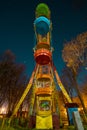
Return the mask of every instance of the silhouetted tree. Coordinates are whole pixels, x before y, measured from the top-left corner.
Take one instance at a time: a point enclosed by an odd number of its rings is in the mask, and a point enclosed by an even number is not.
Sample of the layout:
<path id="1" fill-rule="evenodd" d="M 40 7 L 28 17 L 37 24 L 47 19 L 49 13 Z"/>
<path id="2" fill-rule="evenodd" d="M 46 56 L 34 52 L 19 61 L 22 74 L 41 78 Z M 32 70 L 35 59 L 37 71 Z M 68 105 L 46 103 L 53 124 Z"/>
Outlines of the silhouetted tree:
<path id="1" fill-rule="evenodd" d="M 3 52 L 5 53 L 1 55 L 0 60 L 0 104 L 1 104 L 6 101 L 8 102 L 8 111 L 9 113 L 12 112 L 12 111 L 14 108 L 16 104 L 20 98 L 26 86 L 27 80 L 27 78 L 24 72 L 25 72 L 25 66 L 22 64 L 16 63 L 15 55 L 9 50 L 5 51 L 7 52 Z"/>
<path id="2" fill-rule="evenodd" d="M 66 90 L 70 96 L 71 98 L 75 96 L 76 96 L 75 85 L 75 81 L 73 79 L 72 73 L 70 69 L 71 68 L 68 68 L 67 66 L 65 67 L 64 68 L 62 71 L 61 79 L 63 84 L 64 84 L 64 86 Z"/>

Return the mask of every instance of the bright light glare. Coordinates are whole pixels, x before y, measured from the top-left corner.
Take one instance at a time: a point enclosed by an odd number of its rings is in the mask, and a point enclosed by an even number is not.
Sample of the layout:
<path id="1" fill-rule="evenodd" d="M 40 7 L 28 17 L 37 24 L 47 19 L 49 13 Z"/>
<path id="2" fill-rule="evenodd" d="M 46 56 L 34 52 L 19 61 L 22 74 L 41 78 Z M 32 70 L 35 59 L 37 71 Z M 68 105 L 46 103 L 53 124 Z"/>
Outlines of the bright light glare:
<path id="1" fill-rule="evenodd" d="M 0 111 L 1 114 L 6 114 L 6 108 L 4 107 L 2 107 Z"/>

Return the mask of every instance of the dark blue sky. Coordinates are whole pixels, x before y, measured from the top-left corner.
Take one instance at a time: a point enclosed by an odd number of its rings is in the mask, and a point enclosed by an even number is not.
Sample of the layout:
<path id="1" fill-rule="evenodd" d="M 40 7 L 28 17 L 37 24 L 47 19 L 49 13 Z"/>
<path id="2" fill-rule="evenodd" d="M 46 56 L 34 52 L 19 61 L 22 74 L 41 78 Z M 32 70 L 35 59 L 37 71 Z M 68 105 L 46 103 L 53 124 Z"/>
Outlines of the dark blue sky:
<path id="1" fill-rule="evenodd" d="M 42 2 L 48 4 L 49 7 L 51 11 L 51 19 L 53 24 L 52 39 L 52 43 L 54 48 L 53 59 L 56 67 L 60 75 L 64 64 L 64 63 L 62 59 L 62 52 L 64 41 L 68 41 L 75 37 L 80 33 L 87 31 L 87 1 L 85 0 L 1 0 L 3 1 L 0 0 L 0 54 L 4 52 L 5 50 L 10 49 L 16 56 L 17 61 L 25 64 L 26 66 L 26 70 L 28 75 L 30 76 L 34 68 L 35 63 L 34 60 L 33 54 L 34 40 L 34 34 L 33 23 L 35 19 L 35 9 L 38 4 Z"/>

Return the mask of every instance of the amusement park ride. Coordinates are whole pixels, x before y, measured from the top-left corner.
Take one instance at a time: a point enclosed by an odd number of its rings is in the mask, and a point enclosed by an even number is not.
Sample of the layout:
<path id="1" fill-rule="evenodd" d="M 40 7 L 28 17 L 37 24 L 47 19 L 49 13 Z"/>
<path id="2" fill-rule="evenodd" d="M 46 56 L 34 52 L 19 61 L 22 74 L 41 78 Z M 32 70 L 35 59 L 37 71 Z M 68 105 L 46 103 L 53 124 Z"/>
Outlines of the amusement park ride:
<path id="1" fill-rule="evenodd" d="M 9 123 L 10 123 L 13 117 L 17 112 L 20 106 L 24 100 L 30 89 L 32 88 L 32 96 L 30 104 L 29 115 L 30 116 L 34 115 L 35 117 L 35 128 L 38 129 L 53 129 L 54 125 L 55 125 L 54 118 L 57 117 L 59 118 L 58 109 L 58 93 L 56 93 L 57 89 L 55 81 L 55 78 L 58 84 L 58 85 L 62 91 L 62 92 L 66 98 L 68 103 L 72 104 L 72 101 L 70 97 L 64 87 L 60 79 L 56 69 L 54 66 L 52 57 L 53 49 L 51 45 L 51 38 L 52 24 L 50 16 L 50 11 L 47 5 L 42 3 L 37 6 L 35 14 L 36 17 L 34 23 L 34 28 L 36 40 L 36 44 L 34 48 L 34 56 L 36 63 L 36 65 L 29 82 L 21 98 L 13 112 L 12 116 L 10 118 Z"/>

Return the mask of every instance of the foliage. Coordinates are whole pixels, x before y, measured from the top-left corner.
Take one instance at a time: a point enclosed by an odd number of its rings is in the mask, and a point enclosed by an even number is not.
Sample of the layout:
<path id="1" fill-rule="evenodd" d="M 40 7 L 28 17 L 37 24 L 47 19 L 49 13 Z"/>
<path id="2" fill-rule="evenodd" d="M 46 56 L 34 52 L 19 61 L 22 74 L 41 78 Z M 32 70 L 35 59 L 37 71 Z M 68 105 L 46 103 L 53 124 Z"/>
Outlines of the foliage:
<path id="1" fill-rule="evenodd" d="M 75 88 L 79 98 L 83 107 L 85 114 L 87 113 L 82 97 L 82 96 L 79 89 L 76 78 L 77 78 L 78 70 L 80 67 L 86 64 L 87 64 L 87 51 L 86 53 L 87 47 L 87 32 L 80 34 L 75 38 L 77 39 L 71 40 L 72 41 L 66 43 L 64 46 L 62 53 L 63 60 L 66 62 L 67 67 L 69 67 L 72 73 L 72 77 L 74 82 L 75 82 Z"/>
<path id="2" fill-rule="evenodd" d="M 75 127 L 73 125 L 69 125 L 71 126 L 68 126 L 68 130 L 75 130 Z"/>
<path id="3" fill-rule="evenodd" d="M 20 98 L 25 88 L 26 84 L 26 76 L 24 72 L 25 72 L 25 66 L 22 64 L 20 64 L 16 63 L 15 56 L 10 50 L 5 51 L 7 52 L 3 52 L 5 53 L 1 55 L 0 60 L 0 104 L 4 103 L 5 101 L 8 102 L 8 111 L 12 111 L 14 108 L 16 104 Z"/>
<path id="4" fill-rule="evenodd" d="M 87 32 L 83 32 L 85 33 L 79 34 L 76 38 L 76 39 L 71 40 L 71 41 L 66 43 L 64 46 L 62 53 L 63 60 L 67 63 L 67 66 L 73 68 L 73 69 L 76 75 L 77 73 L 78 68 L 82 65 L 86 65 L 87 63 Z"/>

